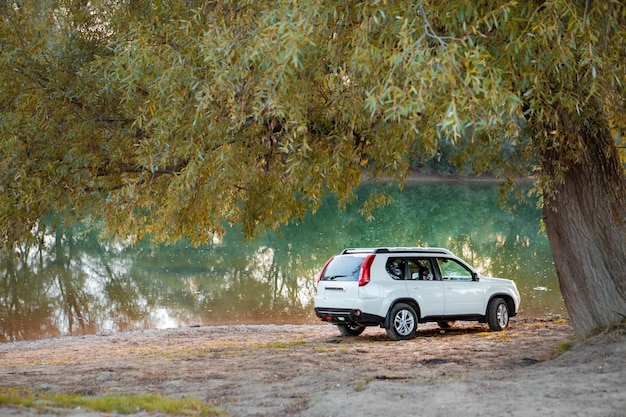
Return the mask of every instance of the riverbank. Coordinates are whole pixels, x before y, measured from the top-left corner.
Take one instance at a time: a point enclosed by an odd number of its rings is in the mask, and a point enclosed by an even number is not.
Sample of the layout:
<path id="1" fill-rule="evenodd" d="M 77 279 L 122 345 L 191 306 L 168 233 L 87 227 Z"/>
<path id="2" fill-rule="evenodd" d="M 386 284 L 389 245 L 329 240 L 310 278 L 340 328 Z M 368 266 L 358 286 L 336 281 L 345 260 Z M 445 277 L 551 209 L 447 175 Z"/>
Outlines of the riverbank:
<path id="1" fill-rule="evenodd" d="M 378 416 L 382 415 L 459 416 L 505 415 L 512 416 L 626 416 L 626 337 L 622 331 L 598 335 L 584 342 L 574 342 L 571 326 L 566 320 L 527 319 L 515 318 L 506 332 L 489 332 L 487 326 L 468 322 L 444 331 L 431 324 L 421 326 L 415 339 L 403 342 L 390 342 L 382 329 L 370 328 L 360 337 L 342 337 L 331 325 L 255 325 L 213 326 L 48 339 L 0 344 L 0 388 L 86 396 L 156 394 L 172 398 L 195 398 L 225 416 Z M 43 400 L 38 408 L 0 405 L 0 416 L 49 417 L 60 415 L 75 417 L 115 416 L 117 413 L 103 413 L 75 407 L 62 409 L 47 406 Z M 163 415 L 137 410 L 134 416 Z"/>

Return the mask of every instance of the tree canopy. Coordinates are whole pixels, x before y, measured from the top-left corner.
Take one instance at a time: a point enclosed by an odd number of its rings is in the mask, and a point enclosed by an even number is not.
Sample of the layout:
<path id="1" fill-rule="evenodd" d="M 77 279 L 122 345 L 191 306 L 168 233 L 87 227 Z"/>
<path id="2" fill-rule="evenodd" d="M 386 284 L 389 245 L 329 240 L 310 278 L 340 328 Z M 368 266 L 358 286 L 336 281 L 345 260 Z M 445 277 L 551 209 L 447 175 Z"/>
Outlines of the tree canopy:
<path id="1" fill-rule="evenodd" d="M 623 172 L 615 145 L 626 133 L 626 8 L 622 1 L 564 0 L 343 1 L 338 0 L 262 1 L 194 0 L 132 1 L 116 0 L 23 2 L 0 1 L 0 221 L 4 248 L 38 236 L 46 213 L 61 212 L 66 220 L 103 221 L 108 234 L 135 240 L 149 234 L 156 243 L 186 237 L 199 244 L 224 231 L 225 224 L 242 224 L 248 236 L 290 221 L 320 207 L 322 195 L 334 192 L 342 205 L 351 200 L 365 173 L 372 177 L 390 176 L 402 182 L 412 160 L 436 155 L 442 143 L 453 144 L 457 163 L 470 163 L 474 173 L 492 169 L 508 179 L 535 174 L 538 188 L 551 213 L 559 209 L 555 203 L 573 168 L 584 165 L 590 149 L 602 154 L 591 166 L 606 165 L 607 188 L 615 190 L 606 208 L 617 224 L 614 250 L 626 252 Z M 625 305 L 626 279 L 619 276 L 617 308 Z M 374 196 L 364 204 L 364 212 L 386 198 Z"/>

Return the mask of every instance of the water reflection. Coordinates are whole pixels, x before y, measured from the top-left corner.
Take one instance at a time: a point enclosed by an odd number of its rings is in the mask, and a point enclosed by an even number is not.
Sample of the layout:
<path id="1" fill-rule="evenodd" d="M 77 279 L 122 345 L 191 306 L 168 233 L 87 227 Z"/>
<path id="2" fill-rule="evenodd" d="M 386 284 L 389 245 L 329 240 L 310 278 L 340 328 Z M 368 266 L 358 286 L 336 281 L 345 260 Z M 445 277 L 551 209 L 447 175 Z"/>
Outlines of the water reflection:
<path id="1" fill-rule="evenodd" d="M 372 222 L 365 222 L 354 206 L 340 213 L 331 198 L 315 215 L 308 215 L 302 223 L 289 225 L 277 233 L 269 233 L 252 242 L 244 242 L 239 230 L 231 229 L 224 239 L 198 248 L 192 248 L 183 243 L 153 248 L 146 244 L 133 247 L 99 242 L 95 233 L 84 234 L 74 230 L 61 230 L 47 237 L 43 248 L 31 248 L 20 257 L 2 256 L 0 268 L 0 340 L 6 341 L 52 337 L 60 335 L 111 332 L 139 329 L 227 323 L 317 323 L 312 313 L 312 302 L 318 270 L 328 257 L 345 247 L 366 246 L 443 246 L 462 256 L 485 274 L 511 278 L 516 281 L 523 297 L 523 314 L 540 314 L 564 311 L 546 237 L 538 233 L 539 213 L 532 201 L 509 213 L 497 207 L 497 187 L 492 185 L 422 184 L 407 187 L 402 191 L 390 190 L 394 204 L 374 212 L 375 218 Z M 360 190 L 360 200 L 371 191 L 371 187 Z"/>

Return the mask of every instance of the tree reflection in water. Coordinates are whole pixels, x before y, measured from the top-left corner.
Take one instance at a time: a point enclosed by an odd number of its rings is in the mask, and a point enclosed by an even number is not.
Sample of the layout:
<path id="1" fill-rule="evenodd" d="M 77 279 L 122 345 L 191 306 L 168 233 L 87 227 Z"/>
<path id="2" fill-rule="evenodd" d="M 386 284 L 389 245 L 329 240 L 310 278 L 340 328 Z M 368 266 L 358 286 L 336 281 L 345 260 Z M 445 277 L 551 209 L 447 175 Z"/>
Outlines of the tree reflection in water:
<path id="1" fill-rule="evenodd" d="M 366 246 L 443 246 L 462 256 L 483 273 L 515 279 L 523 297 L 523 313 L 563 312 L 563 307 L 546 237 L 538 232 L 540 213 L 532 200 L 513 211 L 499 209 L 497 187 L 493 185 L 422 184 L 407 187 L 402 191 L 392 188 L 388 190 L 394 200 L 391 205 L 374 211 L 375 220 L 366 223 L 358 212 L 358 204 L 373 187 L 361 188 L 357 203 L 341 212 L 330 197 L 316 214 L 306 216 L 303 221 L 264 235 L 251 242 L 245 242 L 240 231 L 234 227 L 221 239 L 195 249 L 184 242 L 153 247 L 146 243 L 133 246 L 98 241 L 97 232 L 83 233 L 77 229 L 60 229 L 46 236 L 42 247 L 26 248 L 14 256 L 3 254 L 0 259 L 0 340 L 9 341 L 71 334 L 104 333 L 138 329 L 231 323 L 315 323 L 312 306 L 316 274 L 327 259 L 345 247 Z"/>

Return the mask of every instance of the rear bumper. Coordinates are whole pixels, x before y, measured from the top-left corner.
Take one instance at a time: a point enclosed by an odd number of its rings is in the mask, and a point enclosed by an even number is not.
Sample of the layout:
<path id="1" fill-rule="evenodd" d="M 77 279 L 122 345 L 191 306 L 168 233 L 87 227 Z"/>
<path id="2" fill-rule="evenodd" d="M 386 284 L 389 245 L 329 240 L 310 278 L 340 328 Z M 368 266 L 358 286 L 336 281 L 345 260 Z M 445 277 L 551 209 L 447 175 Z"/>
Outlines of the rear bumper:
<path id="1" fill-rule="evenodd" d="M 352 323 L 364 326 L 375 326 L 384 323 L 385 318 L 376 315 L 365 313 L 360 310 L 356 309 L 328 308 L 320 307 L 316 307 L 315 310 L 316 315 L 323 321 L 336 324 L 345 323 Z"/>

